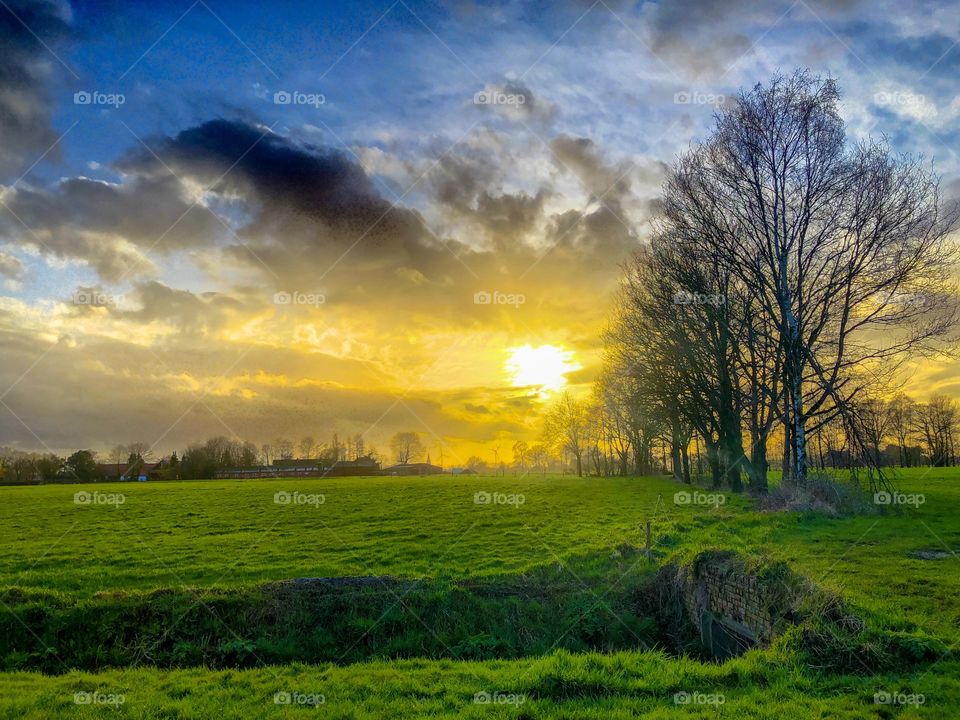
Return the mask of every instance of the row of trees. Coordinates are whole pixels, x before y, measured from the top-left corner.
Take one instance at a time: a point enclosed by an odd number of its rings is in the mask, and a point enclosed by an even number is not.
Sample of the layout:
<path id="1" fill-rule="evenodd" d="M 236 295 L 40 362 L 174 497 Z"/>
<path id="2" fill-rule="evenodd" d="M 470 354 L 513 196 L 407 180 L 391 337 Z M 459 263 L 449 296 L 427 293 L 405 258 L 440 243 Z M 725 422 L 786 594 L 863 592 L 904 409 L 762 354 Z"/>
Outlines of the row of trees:
<path id="1" fill-rule="evenodd" d="M 38 481 L 93 481 L 99 479 L 101 474 L 97 452 L 85 449 L 76 451 L 67 457 L 61 457 L 53 453 L 42 453 L 28 452 L 6 448 L 0 448 L 0 480 L 13 483 L 26 483 Z M 107 453 L 112 467 L 115 463 L 118 475 L 121 471 L 135 473 L 145 461 L 145 455 L 149 455 L 148 446 L 144 443 L 133 443 L 129 445 L 117 446 Z M 172 462 L 177 463 L 176 453 L 172 455 Z"/>
<path id="2" fill-rule="evenodd" d="M 903 362 L 923 352 L 933 352 L 955 324 L 956 308 L 949 270 L 954 250 L 946 239 L 957 214 L 942 215 L 937 180 L 918 160 L 895 155 L 883 142 L 848 143 L 837 107 L 836 83 L 798 72 L 747 92 L 718 117 L 714 133 L 676 162 L 664 187 L 664 216 L 648 247 L 639 252 L 627 268 L 610 338 L 611 373 L 637 381 L 642 402 L 669 425 L 675 454 L 682 451 L 694 433 L 703 441 L 714 482 L 740 491 L 745 480 L 756 493 L 766 491 L 769 444 L 779 431 L 785 477 L 802 486 L 810 468 L 809 436 L 835 420 L 843 421 L 855 456 L 869 466 L 872 460 L 862 421 L 864 399 L 882 390 Z M 870 473 L 871 482 L 883 484 L 882 475 Z"/>
<path id="3" fill-rule="evenodd" d="M 957 464 L 956 440 L 960 415 L 960 406 L 955 399 L 944 396 L 935 396 L 925 403 L 919 403 L 901 393 L 888 400 L 870 400 L 860 403 L 857 409 L 859 416 L 857 420 L 863 429 L 868 451 L 879 465 L 897 465 L 908 467 L 923 463 L 935 466 L 951 466 Z"/>
<path id="4" fill-rule="evenodd" d="M 666 470 L 687 483 L 711 470 L 709 453 L 696 432 L 675 442 L 675 431 L 666 415 L 644 414 L 642 402 L 609 404 L 609 379 L 603 378 L 596 386 L 592 397 L 581 401 L 565 394 L 549 410 L 544 426 L 545 444 L 539 446 L 548 466 L 572 470 L 582 475 L 611 476 L 643 475 Z M 960 465 L 957 446 L 960 429 L 960 403 L 955 399 L 940 395 L 934 396 L 927 402 L 918 402 L 902 392 L 887 399 L 862 399 L 850 408 L 850 414 L 841 413 L 810 430 L 808 437 L 810 467 L 823 470 L 828 468 L 946 466 Z M 783 434 L 771 436 L 769 448 L 775 455 L 783 456 Z M 523 469 L 523 456 L 514 451 L 514 469 Z M 491 466 L 471 458 L 487 470 Z M 782 470 L 782 459 L 772 464 Z"/>
<path id="5" fill-rule="evenodd" d="M 715 486 L 765 492 L 772 448 L 778 448 L 785 478 L 804 485 L 811 465 L 811 441 L 842 435 L 850 464 L 879 467 L 879 433 L 885 437 L 890 415 L 874 398 L 883 393 L 906 360 L 938 351 L 956 324 L 957 307 L 950 269 L 956 253 L 948 238 L 958 214 L 941 210 L 939 181 L 916 159 L 895 155 L 884 142 L 848 143 L 837 107 L 839 95 L 834 81 L 799 72 L 745 92 L 717 117 L 714 133 L 675 162 L 664 185 L 663 214 L 651 239 L 627 264 L 609 333 L 607 370 L 589 403 L 562 398 L 548 415 L 544 435 L 573 456 L 579 473 L 589 461 L 595 471 L 641 472 L 652 463 L 658 439 L 665 438 L 677 477 L 690 478 L 690 444 L 701 445 Z M 937 398 L 916 410 L 909 432 L 922 439 L 932 462 L 943 463 L 953 456 L 951 405 Z M 883 485 L 883 473 L 870 473 L 871 484 Z"/>

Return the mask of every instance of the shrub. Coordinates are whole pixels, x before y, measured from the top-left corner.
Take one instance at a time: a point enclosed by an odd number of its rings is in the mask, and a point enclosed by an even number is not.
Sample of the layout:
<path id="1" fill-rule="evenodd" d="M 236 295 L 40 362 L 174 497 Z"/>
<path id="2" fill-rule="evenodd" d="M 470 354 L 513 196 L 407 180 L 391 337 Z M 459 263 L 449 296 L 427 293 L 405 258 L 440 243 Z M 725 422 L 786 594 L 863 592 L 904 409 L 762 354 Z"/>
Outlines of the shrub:
<path id="1" fill-rule="evenodd" d="M 827 473 L 809 474 L 806 484 L 802 486 L 787 482 L 783 482 L 760 499 L 760 509 L 767 511 L 815 512 L 827 514 L 832 517 L 841 517 L 855 515 L 872 514 L 879 512 L 871 497 L 855 480 L 843 480 Z"/>

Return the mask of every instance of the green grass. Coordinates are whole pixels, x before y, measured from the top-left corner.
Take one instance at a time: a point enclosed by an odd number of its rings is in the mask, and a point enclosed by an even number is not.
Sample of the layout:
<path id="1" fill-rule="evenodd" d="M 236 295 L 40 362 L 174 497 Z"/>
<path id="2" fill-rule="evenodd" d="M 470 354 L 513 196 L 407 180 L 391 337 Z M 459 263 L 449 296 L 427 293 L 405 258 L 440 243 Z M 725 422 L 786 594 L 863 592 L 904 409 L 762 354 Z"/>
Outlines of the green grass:
<path id="1" fill-rule="evenodd" d="M 641 521 L 652 516 L 663 518 L 655 530 L 666 533 L 675 518 L 692 518 L 700 510 L 672 505 L 677 486 L 663 478 L 595 480 L 564 477 L 436 478 L 355 478 L 115 484 L 0 488 L 0 586 L 49 589 L 87 595 L 103 590 L 195 586 L 234 586 L 286 578 L 361 575 L 464 578 L 525 571 L 573 555 L 606 550 L 624 541 L 639 542 Z M 73 504 L 74 492 L 123 493 L 126 502 L 118 507 Z M 523 493 L 523 505 L 476 505 L 473 497 L 476 492 Z M 324 495 L 324 504 L 293 506 L 273 503 L 277 491 Z"/>
<path id="2" fill-rule="evenodd" d="M 960 701 L 960 663 L 943 663 L 932 672 L 912 678 L 888 677 L 812 676 L 778 660 L 772 653 L 755 653 L 718 665 L 668 658 L 655 653 L 635 652 L 605 655 L 556 653 L 546 657 L 510 661 L 472 662 L 411 660 L 339 666 L 293 665 L 241 671 L 212 671 L 200 668 L 174 671 L 140 669 L 93 674 L 79 673 L 50 677 L 29 673 L 0 674 L 0 718 L 171 718 L 206 720 L 210 718 L 550 718 L 612 720 L 632 718 L 732 718 L 864 720 L 956 717 Z M 124 704 L 113 707 L 76 705 L 75 692 L 124 695 Z M 874 694 L 880 692 L 924 695 L 923 705 L 897 706 L 874 704 Z M 278 705 L 274 700 L 276 693 L 322 696 L 324 703 L 313 708 Z M 476 693 L 525 696 L 522 705 L 475 704 Z M 676 704 L 676 693 L 722 696 L 723 704 Z"/>
<path id="3" fill-rule="evenodd" d="M 811 513 L 760 513 L 747 498 L 731 498 L 718 508 L 673 504 L 674 493 L 685 489 L 666 478 L 613 479 L 470 477 L 301 479 L 0 488 L 0 587 L 7 606 L 29 625 L 41 609 L 60 623 L 100 613 L 157 606 L 146 593 L 162 589 L 175 610 L 194 606 L 195 589 L 243 600 L 261 583 L 298 577 L 385 576 L 425 583 L 386 621 L 420 632 L 397 652 L 418 660 L 373 660 L 393 638 L 372 631 L 367 651 L 346 656 L 355 664 L 339 666 L 286 664 L 281 647 L 269 666 L 245 670 L 122 668 L 92 674 L 0 673 L 0 717 L 99 717 L 109 709 L 74 704 L 73 692 L 98 689 L 127 695 L 115 714 L 121 717 L 300 717 L 309 710 L 273 704 L 275 691 L 324 693 L 324 717 L 720 717 L 782 717 L 787 708 L 797 718 L 959 717 L 958 663 L 949 659 L 885 677 L 821 674 L 808 669 L 787 646 L 752 653 L 722 665 L 637 651 L 567 654 L 554 648 L 618 650 L 632 641 L 587 629 L 576 610 L 609 595 L 622 602 L 623 577 L 653 573 L 654 565 L 615 550 L 643 545 L 642 522 L 651 519 L 659 562 L 708 549 L 728 549 L 783 560 L 823 588 L 837 591 L 872 626 L 926 636 L 947 647 L 960 643 L 960 575 L 955 553 L 938 560 L 913 559 L 911 551 L 960 549 L 960 469 L 901 471 L 897 489 L 926 494 L 925 504 L 902 512 L 839 519 Z M 524 588 L 564 585 L 563 596 L 512 606 L 467 602 L 450 588 L 463 581 L 485 593 L 503 583 Z M 921 706 L 899 707 L 873 704 L 874 691 L 924 692 L 928 700 Z M 474 705 L 472 695 L 483 690 L 529 695 L 521 706 Z M 725 694 L 724 706 L 676 706 L 672 697 L 679 691 Z M 74 492 L 124 493 L 122 506 L 74 505 Z M 475 492 L 521 493 L 522 505 L 477 505 Z M 320 505 L 276 505 L 277 491 L 325 495 Z M 373 602 L 368 618 L 357 605 L 334 612 L 376 626 L 381 608 Z M 443 642 L 433 643 L 415 616 L 430 612 Z M 461 613 L 498 628 L 477 635 Z M 516 660 L 456 661 L 450 657 L 485 657 L 484 652 Z M 571 617 L 576 628 L 566 642 L 554 642 Z M 586 614 L 602 629 L 615 618 Z M 445 643 L 451 636 L 466 640 L 455 652 Z M 185 621 L 203 629 L 201 612 Z M 35 605 L 20 612 L 24 596 Z M 489 635 L 503 644 L 484 646 Z M 533 643 L 530 634 L 551 638 Z"/>

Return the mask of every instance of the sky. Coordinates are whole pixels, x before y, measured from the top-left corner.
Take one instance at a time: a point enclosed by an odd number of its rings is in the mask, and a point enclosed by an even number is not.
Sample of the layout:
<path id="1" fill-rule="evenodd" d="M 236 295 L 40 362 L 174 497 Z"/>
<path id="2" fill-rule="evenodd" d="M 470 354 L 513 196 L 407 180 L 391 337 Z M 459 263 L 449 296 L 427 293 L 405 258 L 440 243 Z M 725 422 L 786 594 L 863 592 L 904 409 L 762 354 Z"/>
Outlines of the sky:
<path id="1" fill-rule="evenodd" d="M 741 90 L 798 67 L 837 78 L 850 140 L 884 136 L 898 152 L 922 155 L 942 177 L 946 197 L 960 197 L 960 8 L 948 2 L 734 0 L 499 2 L 252 3 L 217 0 L 139 3 L 1 1 L 0 25 L 0 446 L 62 453 L 142 440 L 159 455 L 218 434 L 257 442 L 361 433 L 382 452 L 400 429 L 421 432 L 433 458 L 451 466 L 538 437 L 543 409 L 562 391 L 586 393 L 602 364 L 602 336 L 623 262 L 645 241 L 657 220 L 661 182 L 677 155 L 706 136 L 717 112 Z M 960 364 L 944 361 L 912 364 L 905 381 L 920 400 L 937 391 L 960 396 Z"/>

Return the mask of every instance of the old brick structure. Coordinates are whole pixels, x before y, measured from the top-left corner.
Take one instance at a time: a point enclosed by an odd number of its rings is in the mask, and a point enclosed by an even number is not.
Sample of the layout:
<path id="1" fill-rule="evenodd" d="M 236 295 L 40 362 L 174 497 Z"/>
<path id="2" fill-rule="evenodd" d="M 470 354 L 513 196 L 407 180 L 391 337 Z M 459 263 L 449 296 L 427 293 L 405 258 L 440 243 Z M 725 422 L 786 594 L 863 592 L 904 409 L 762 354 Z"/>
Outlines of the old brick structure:
<path id="1" fill-rule="evenodd" d="M 775 577 L 763 580 L 748 569 L 731 554 L 705 555 L 687 569 L 683 600 L 689 618 L 699 630 L 704 647 L 717 657 L 727 657 L 738 654 L 756 645 L 767 646 L 773 638 L 779 621 L 783 618 L 780 612 L 789 589 Z"/>

